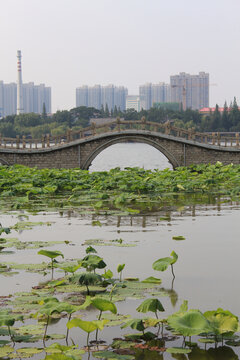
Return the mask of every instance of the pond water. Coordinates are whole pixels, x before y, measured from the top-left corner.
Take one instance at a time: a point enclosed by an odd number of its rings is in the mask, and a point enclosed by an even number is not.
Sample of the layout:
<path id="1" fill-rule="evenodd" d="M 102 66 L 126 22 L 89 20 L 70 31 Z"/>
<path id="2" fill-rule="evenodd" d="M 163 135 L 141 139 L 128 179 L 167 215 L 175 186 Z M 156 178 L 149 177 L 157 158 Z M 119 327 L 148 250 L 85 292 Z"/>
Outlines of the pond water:
<path id="1" fill-rule="evenodd" d="M 164 306 L 165 312 L 161 314 L 164 318 L 177 311 L 184 300 L 188 300 L 189 308 L 204 311 L 216 309 L 220 307 L 240 316 L 239 263 L 239 247 L 240 232 L 239 228 L 240 208 L 239 203 L 220 198 L 214 202 L 209 201 L 206 205 L 198 204 L 162 208 L 151 213 L 123 216 L 82 214 L 76 209 L 53 211 L 46 210 L 38 213 L 31 213 L 23 210 L 1 211 L 0 223 L 5 227 L 20 223 L 32 222 L 32 228 L 27 229 L 23 226 L 3 237 L 16 238 L 22 242 L 32 243 L 59 241 L 59 244 L 53 244 L 46 249 L 62 251 L 65 261 L 84 258 L 87 246 L 86 241 L 93 240 L 93 246 L 107 264 L 107 269 L 111 269 L 116 279 L 119 275 L 117 269 L 117 264 L 126 264 L 123 273 L 123 278 L 136 277 L 142 280 L 152 276 L 162 279 L 162 283 L 145 293 L 145 297 L 156 295 Z M 148 169 L 172 167 L 166 158 L 155 149 L 147 145 L 127 143 L 111 146 L 96 157 L 89 171 L 108 170 L 113 167 L 138 166 Z M 168 360 L 172 359 L 189 360 L 231 360 L 240 358 L 240 347 L 223 346 L 219 343 L 217 349 L 213 343 L 206 346 L 208 350 L 204 352 L 205 344 L 199 344 L 189 355 L 145 350 L 138 349 L 133 357 L 137 360 Z M 4 296 L 13 295 L 17 292 L 30 292 L 32 288 L 51 279 L 51 272 L 30 272 L 20 269 L 15 270 L 13 265 L 12 272 L 18 272 L 12 276 L 6 276 L 0 273 L 1 288 L 0 299 L 0 306 L 4 305 L 6 300 Z M 37 264 L 48 260 L 37 254 L 40 248 L 17 250 L 15 246 L 0 252 L 0 263 Z M 136 309 L 144 299 L 134 295 L 134 290 L 125 300 L 116 302 L 118 314 L 127 314 L 139 319 L 147 314 L 137 313 Z M 170 256 L 173 250 L 179 255 L 178 261 L 174 265 L 175 279 L 173 279 L 170 268 L 163 273 L 152 270 L 152 263 L 159 258 Z M 113 339 L 136 331 L 129 328 L 122 329 L 118 326 L 106 327 L 99 333 L 99 338 L 110 345 Z M 86 336 L 81 329 L 73 328 L 70 330 L 69 345 L 75 343 L 82 347 L 86 344 Z M 48 326 L 48 334 L 65 334 L 67 319 L 61 317 Z M 182 338 L 168 338 L 168 330 L 164 329 L 164 340 L 152 345 L 165 347 L 182 346 Z M 98 312 L 92 308 L 81 312 L 82 320 L 92 320 L 97 318 Z M 16 343 L 15 349 L 25 347 L 43 347 L 42 340 L 35 343 Z M 50 339 L 46 341 L 46 347 L 56 341 L 66 346 L 65 339 L 56 340 Z M 93 353 L 85 353 L 81 359 L 96 359 Z M 54 279 L 60 279 L 64 274 L 55 268 Z M 36 319 L 25 320 L 25 324 L 36 324 Z M 34 355 L 34 359 L 45 359 L 45 354 Z M 172 238 L 181 235 L 186 239 L 179 241 Z M 66 295 L 60 293 L 59 295 L 62 301 Z M 91 334 L 89 339 L 93 340 L 95 335 Z M 9 338 L 0 336 L 0 340 Z M 198 339 L 193 337 L 194 342 Z"/>
<path id="2" fill-rule="evenodd" d="M 91 239 L 100 239 L 107 241 L 122 238 L 123 244 L 136 245 L 132 247 L 102 246 L 94 246 L 117 278 L 116 266 L 120 263 L 125 263 L 124 277 L 138 277 L 142 280 L 149 276 L 161 277 L 162 281 L 160 288 L 167 290 L 170 296 L 161 297 L 160 299 L 166 311 L 164 317 L 178 310 L 184 299 L 189 300 L 189 308 L 198 308 L 203 311 L 215 309 L 221 307 L 239 315 L 240 292 L 238 287 L 239 275 L 239 205 L 235 203 L 220 203 L 212 205 L 197 205 L 184 207 L 177 209 L 168 209 L 155 214 L 119 217 L 111 216 L 87 216 L 79 215 L 77 211 L 42 213 L 35 215 L 22 212 L 12 212 L 5 214 L 1 214 L 1 222 L 6 226 L 11 226 L 20 220 L 32 222 L 50 222 L 51 226 L 35 226 L 31 229 L 18 232 L 12 231 L 11 235 L 22 241 L 70 241 L 70 244 L 59 244 L 49 248 L 62 251 L 66 259 L 83 258 L 85 251 L 84 241 Z M 45 276 L 19 270 L 19 274 L 12 277 L 1 277 L 1 295 L 13 294 L 17 291 L 30 291 L 33 286 L 50 278 L 50 274 Z M 13 254 L 0 255 L 0 262 L 33 263 L 39 263 L 44 260 L 37 254 L 38 250 L 14 250 Z M 160 257 L 169 256 L 173 249 L 179 256 L 179 261 L 174 265 L 176 277 L 173 283 L 170 269 L 162 273 L 152 270 L 152 263 Z M 117 303 L 118 312 L 122 314 L 130 314 L 134 317 L 140 317 L 135 309 L 143 301 L 139 299 L 129 299 Z M 130 332 L 128 328 L 120 331 L 119 327 L 105 329 L 101 334 L 101 339 L 111 342 L 112 338 Z M 56 324 L 49 327 L 49 333 L 63 332 L 66 323 L 64 319 Z M 71 329 L 71 336 L 75 342 L 85 343 L 85 338 L 79 330 Z M 91 319 L 96 318 L 96 313 L 93 309 L 90 313 L 82 315 L 84 319 Z M 179 241 L 173 240 L 172 236 L 183 235 L 187 240 Z M 102 226 L 93 226 L 92 221 L 99 221 Z M 170 354 L 164 353 L 164 359 L 172 359 Z M 61 273 L 55 272 L 55 278 L 61 277 Z M 192 352 L 190 359 L 195 359 Z M 153 358 L 161 359 L 161 355 Z M 240 354 L 237 347 L 236 353 Z"/>

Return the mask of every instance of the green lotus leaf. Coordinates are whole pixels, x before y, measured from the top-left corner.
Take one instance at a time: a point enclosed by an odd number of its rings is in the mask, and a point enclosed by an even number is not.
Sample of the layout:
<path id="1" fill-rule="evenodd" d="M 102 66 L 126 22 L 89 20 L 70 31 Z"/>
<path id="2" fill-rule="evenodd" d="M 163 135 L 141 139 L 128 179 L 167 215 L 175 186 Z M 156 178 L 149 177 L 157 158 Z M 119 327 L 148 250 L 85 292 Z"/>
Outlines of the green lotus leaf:
<path id="1" fill-rule="evenodd" d="M 97 330 L 98 329 L 102 331 L 104 328 L 105 324 L 106 324 L 110 321 L 106 319 L 103 320 L 96 320 L 92 321 L 94 325 L 95 324 L 97 326 Z"/>
<path id="2" fill-rule="evenodd" d="M 109 311 L 113 313 L 113 314 L 117 314 L 117 309 L 116 305 L 112 302 L 108 300 L 100 298 L 95 298 L 91 301 L 95 308 L 96 307 L 98 310 L 103 311 Z"/>
<path id="3" fill-rule="evenodd" d="M 0 326 L 13 326 L 16 320 L 17 321 L 23 321 L 23 316 L 13 314 L 8 310 L 4 310 L 0 311 Z"/>
<path id="4" fill-rule="evenodd" d="M 13 352 L 14 352 L 14 348 L 11 347 L 6 345 L 7 346 L 4 346 L 0 347 L 0 358 L 3 358 L 7 356 Z"/>
<path id="5" fill-rule="evenodd" d="M 15 351 L 19 354 L 20 358 L 22 354 L 23 355 L 29 355 L 29 357 L 30 357 L 37 354 L 42 352 L 45 349 L 41 348 L 39 348 L 33 347 L 35 348 L 28 347 L 26 348 L 20 348 Z"/>
<path id="6" fill-rule="evenodd" d="M 173 236 L 172 239 L 175 240 L 182 241 L 180 240 L 185 240 L 187 239 L 183 236 Z"/>
<path id="7" fill-rule="evenodd" d="M 172 256 L 172 260 L 171 265 L 175 264 L 178 259 L 178 254 L 177 256 L 176 252 L 172 251 L 172 253 L 170 255 Z"/>
<path id="8" fill-rule="evenodd" d="M 74 265 L 58 265 L 58 269 L 59 268 L 68 273 L 70 272 L 71 273 L 75 273 L 81 266 L 81 262 L 80 264 Z"/>
<path id="9" fill-rule="evenodd" d="M 109 351 L 100 351 L 98 352 L 94 352 L 94 357 L 102 359 L 119 360 L 131 360 L 135 359 L 135 357 L 131 355 L 122 355 Z"/>
<path id="10" fill-rule="evenodd" d="M 178 256 L 173 250 L 171 254 L 172 258 L 170 257 L 161 258 L 155 261 L 152 266 L 154 270 L 159 271 L 164 271 L 169 267 L 167 266 L 172 265 L 177 262 Z"/>
<path id="11" fill-rule="evenodd" d="M 0 236 L 2 233 L 9 234 L 11 231 L 9 227 L 2 227 L 0 223 Z"/>
<path id="12" fill-rule="evenodd" d="M 90 333 L 98 329 L 98 325 L 95 322 L 91 321 L 84 321 L 78 318 L 75 318 L 67 322 L 67 328 L 70 329 L 74 327 L 78 327 L 82 329 L 84 331 L 88 333 Z"/>
<path id="13" fill-rule="evenodd" d="M 43 359 L 46 360 L 72 360 L 75 359 L 71 356 L 69 356 L 62 354 L 57 354 L 59 353 L 55 354 L 48 355 Z"/>
<path id="14" fill-rule="evenodd" d="M 161 320 L 154 318 L 148 318 L 143 320 L 144 322 L 144 324 L 145 328 L 152 327 L 154 327 L 161 322 Z"/>
<path id="15" fill-rule="evenodd" d="M 55 313 L 60 313 L 65 312 L 69 314 L 71 314 L 77 310 L 78 308 L 78 307 L 68 303 L 64 302 L 61 302 L 49 301 L 43 305 L 38 311 L 38 313 L 43 314 L 50 316 Z"/>
<path id="16" fill-rule="evenodd" d="M 214 334 L 216 335 L 220 335 L 226 333 L 233 333 L 237 331 L 238 331 L 238 318 L 229 311 L 220 308 L 215 311 L 208 311 L 203 314 L 210 323 L 213 329 Z"/>
<path id="17" fill-rule="evenodd" d="M 102 258 L 97 255 L 90 254 L 86 256 L 82 259 L 82 267 L 87 268 L 89 267 L 95 269 L 101 269 L 106 267 L 106 263 L 104 262 Z"/>
<path id="18" fill-rule="evenodd" d="M 113 275 L 112 271 L 110 269 L 106 271 L 102 276 L 103 277 L 106 279 L 112 279 Z"/>
<path id="19" fill-rule="evenodd" d="M 173 347 L 171 348 L 167 348 L 167 350 L 165 350 L 169 353 L 176 354 L 186 354 L 191 353 L 192 350 L 190 349 L 178 347 Z"/>
<path id="20" fill-rule="evenodd" d="M 122 324 L 121 328 L 132 327 L 130 328 L 135 329 L 139 331 L 143 331 L 145 330 L 144 321 L 141 319 L 132 319 L 128 321 L 123 325 Z"/>
<path id="21" fill-rule="evenodd" d="M 119 273 L 125 268 L 125 264 L 119 264 L 117 267 L 117 272 Z"/>
<path id="22" fill-rule="evenodd" d="M 85 251 L 87 255 L 88 254 L 93 253 L 97 253 L 97 252 L 92 246 L 88 246 Z"/>
<path id="23" fill-rule="evenodd" d="M 161 312 L 165 311 L 161 303 L 158 299 L 147 299 L 141 303 L 136 310 L 139 312 L 141 312 L 145 313 L 150 311 L 156 313 L 157 311 L 157 310 Z"/>
<path id="24" fill-rule="evenodd" d="M 44 250 L 43 249 L 39 251 L 38 250 L 38 254 L 43 255 L 52 259 L 55 259 L 56 257 L 61 256 L 63 259 L 64 257 L 64 256 L 60 251 L 56 251 Z"/>
<path id="25" fill-rule="evenodd" d="M 201 343 L 207 344 L 208 343 L 215 343 L 215 340 L 210 338 L 201 338 L 197 340 Z"/>
<path id="26" fill-rule="evenodd" d="M 144 280 L 142 280 L 142 283 L 159 284 L 163 283 L 162 282 L 162 280 L 158 278 L 152 277 L 153 276 L 149 277 Z"/>
<path id="27" fill-rule="evenodd" d="M 177 332 L 184 336 L 187 336 L 198 335 L 202 333 L 208 333 L 212 331 L 212 327 L 210 325 L 208 321 L 204 316 L 199 310 L 189 310 L 189 311 L 182 314 L 176 314 L 172 315 L 167 318 L 167 321 L 170 327 L 174 329 Z"/>
<path id="28" fill-rule="evenodd" d="M 93 285 L 98 284 L 102 282 L 102 279 L 100 275 L 92 273 L 83 273 L 79 275 L 79 280 L 78 280 L 80 285 Z"/>

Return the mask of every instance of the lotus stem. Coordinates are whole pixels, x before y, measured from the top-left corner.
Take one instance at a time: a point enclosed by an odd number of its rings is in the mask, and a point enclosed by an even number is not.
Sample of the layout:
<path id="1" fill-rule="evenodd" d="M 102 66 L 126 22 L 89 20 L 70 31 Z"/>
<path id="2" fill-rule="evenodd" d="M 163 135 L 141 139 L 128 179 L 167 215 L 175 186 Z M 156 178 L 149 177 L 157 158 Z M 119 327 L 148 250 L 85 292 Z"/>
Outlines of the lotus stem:
<path id="1" fill-rule="evenodd" d="M 88 333 L 87 338 L 87 345 L 89 351 L 89 337 L 90 333 Z"/>
<path id="2" fill-rule="evenodd" d="M 66 339 L 66 343 L 68 341 L 69 329 L 70 328 L 67 328 Z M 71 319 L 72 314 L 70 313 L 68 320 L 69 322 Z"/>
<path id="3" fill-rule="evenodd" d="M 53 263 L 53 258 L 51 263 L 52 271 L 52 281 L 53 279 L 53 274 L 54 270 Z"/>
<path id="4" fill-rule="evenodd" d="M 183 340 L 182 347 L 185 347 L 185 341 L 186 337 L 184 336 L 183 335 Z"/>
<path id="5" fill-rule="evenodd" d="M 48 315 L 46 324 L 45 329 L 44 335 L 43 338 L 43 342 L 45 342 L 46 334 L 47 334 L 47 330 L 49 322 L 50 316 Z"/>
<path id="6" fill-rule="evenodd" d="M 13 336 L 10 329 L 10 326 L 8 326 L 8 330 L 10 338 L 13 343 L 14 344 L 15 344 Z"/>
<path id="7" fill-rule="evenodd" d="M 87 295 L 90 295 L 90 291 L 89 290 L 88 285 L 86 285 L 87 291 Z"/>
<path id="8" fill-rule="evenodd" d="M 171 263 L 171 269 L 174 280 L 175 279 L 175 275 L 173 269 L 173 265 Z"/>
<path id="9" fill-rule="evenodd" d="M 96 340 L 95 338 L 97 344 L 98 338 L 98 327 L 96 330 Z M 99 321 L 101 318 L 102 312 L 101 310 L 98 318 Z"/>

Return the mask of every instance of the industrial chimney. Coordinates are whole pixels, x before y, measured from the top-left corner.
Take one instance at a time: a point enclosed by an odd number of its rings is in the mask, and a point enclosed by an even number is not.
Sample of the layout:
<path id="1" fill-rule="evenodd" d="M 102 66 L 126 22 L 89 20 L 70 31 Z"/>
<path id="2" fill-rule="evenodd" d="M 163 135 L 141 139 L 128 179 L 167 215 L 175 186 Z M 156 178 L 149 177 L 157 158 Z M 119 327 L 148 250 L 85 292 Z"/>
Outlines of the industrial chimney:
<path id="1" fill-rule="evenodd" d="M 18 74 L 17 87 L 17 115 L 23 113 L 23 102 L 22 85 L 22 78 L 21 61 L 21 50 L 18 50 L 17 53 L 17 70 Z"/>

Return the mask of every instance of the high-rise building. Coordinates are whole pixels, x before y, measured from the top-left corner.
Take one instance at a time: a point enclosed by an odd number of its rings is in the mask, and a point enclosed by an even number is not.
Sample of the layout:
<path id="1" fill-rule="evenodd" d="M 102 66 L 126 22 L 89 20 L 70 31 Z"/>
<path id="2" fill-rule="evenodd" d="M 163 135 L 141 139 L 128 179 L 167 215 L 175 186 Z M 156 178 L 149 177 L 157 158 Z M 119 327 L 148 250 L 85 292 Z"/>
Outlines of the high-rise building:
<path id="1" fill-rule="evenodd" d="M 22 84 L 22 113 L 30 113 L 32 112 L 41 114 L 43 111 L 43 104 L 45 104 L 45 108 L 47 113 L 51 113 L 51 88 L 44 85 L 45 84 L 36 85 L 32 82 L 26 84 Z M 4 84 L 3 81 L 0 81 L 0 117 L 17 114 L 17 83 Z"/>
<path id="2" fill-rule="evenodd" d="M 201 72 L 197 75 L 191 75 L 183 72 L 178 75 L 170 76 L 171 96 L 171 102 L 175 102 L 182 103 L 184 109 L 190 108 L 194 110 L 199 109 L 206 107 L 209 107 L 209 73 Z"/>
<path id="3" fill-rule="evenodd" d="M 83 106 L 88 106 L 88 86 L 85 85 L 85 86 L 80 87 L 76 89 L 76 107 Z"/>
<path id="4" fill-rule="evenodd" d="M 126 98 L 128 91 L 127 89 L 121 86 L 117 87 L 111 84 L 106 86 L 96 85 L 92 87 L 86 86 L 78 87 L 76 90 L 76 107 L 83 106 L 93 107 L 97 109 L 101 109 L 102 105 L 105 108 L 107 104 L 109 111 L 114 110 L 114 107 L 120 108 L 121 110 L 125 110 L 126 102 Z"/>
<path id="5" fill-rule="evenodd" d="M 133 109 L 138 112 L 141 110 L 140 105 L 140 99 L 139 95 L 128 95 L 126 98 L 126 110 L 129 109 Z"/>
<path id="6" fill-rule="evenodd" d="M 139 87 L 140 105 L 141 109 L 147 110 L 153 107 L 154 103 L 162 103 L 169 102 L 170 100 L 170 85 L 162 82 L 157 84 L 148 83 Z"/>

